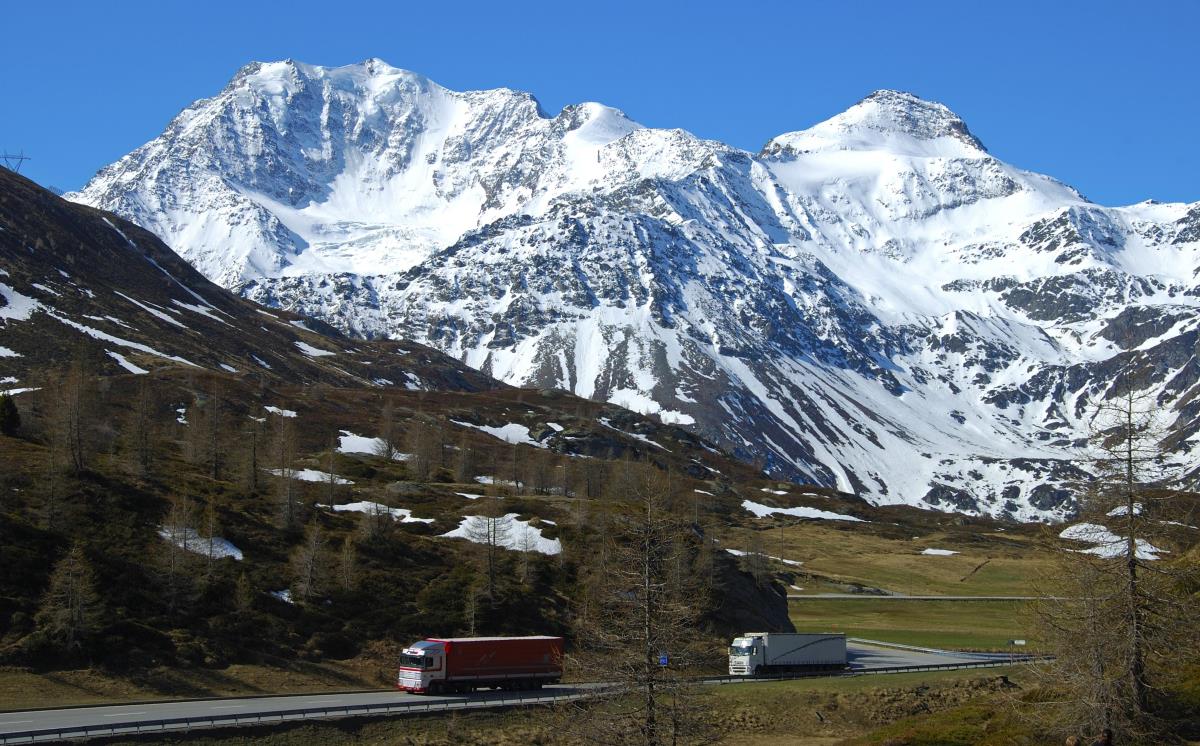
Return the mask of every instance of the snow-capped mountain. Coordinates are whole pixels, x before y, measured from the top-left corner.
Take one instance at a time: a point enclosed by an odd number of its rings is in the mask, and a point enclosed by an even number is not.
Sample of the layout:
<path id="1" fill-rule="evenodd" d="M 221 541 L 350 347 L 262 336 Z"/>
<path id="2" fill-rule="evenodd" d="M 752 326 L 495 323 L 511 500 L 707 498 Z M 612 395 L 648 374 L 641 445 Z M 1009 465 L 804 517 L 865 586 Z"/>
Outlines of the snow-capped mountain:
<path id="1" fill-rule="evenodd" d="M 1061 483 L 1072 476 L 1093 400 L 1124 371 L 1138 369 L 1181 428 L 1175 445 L 1186 454 L 1196 427 L 1200 203 L 1098 207 L 1061 182 L 996 160 L 950 109 L 903 92 L 879 91 L 816 127 L 777 136 L 755 154 L 674 130 L 643 128 L 615 109 L 587 102 L 548 116 L 531 95 L 506 89 L 459 93 L 416 74 L 371 61 L 328 69 L 289 61 L 248 65 L 218 95 L 191 105 L 156 139 L 103 170 L 72 199 L 118 213 L 156 233 L 210 278 L 257 301 L 319 317 L 352 334 L 417 338 L 509 383 L 563 388 L 692 427 L 777 474 L 833 486 L 874 500 L 1028 518 L 1062 515 L 1073 507 Z"/>

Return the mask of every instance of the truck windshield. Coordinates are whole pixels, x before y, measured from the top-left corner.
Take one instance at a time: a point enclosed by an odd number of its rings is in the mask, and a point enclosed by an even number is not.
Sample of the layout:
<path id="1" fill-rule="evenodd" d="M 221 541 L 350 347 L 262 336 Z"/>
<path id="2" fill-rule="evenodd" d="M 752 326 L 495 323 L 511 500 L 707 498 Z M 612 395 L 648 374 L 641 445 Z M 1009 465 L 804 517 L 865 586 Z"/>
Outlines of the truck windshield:
<path id="1" fill-rule="evenodd" d="M 753 651 L 753 646 L 749 644 L 743 645 L 734 645 L 729 648 L 730 655 L 750 655 Z"/>
<path id="2" fill-rule="evenodd" d="M 423 668 L 427 667 L 427 660 L 424 656 L 403 654 L 401 657 L 400 666 L 408 668 Z"/>

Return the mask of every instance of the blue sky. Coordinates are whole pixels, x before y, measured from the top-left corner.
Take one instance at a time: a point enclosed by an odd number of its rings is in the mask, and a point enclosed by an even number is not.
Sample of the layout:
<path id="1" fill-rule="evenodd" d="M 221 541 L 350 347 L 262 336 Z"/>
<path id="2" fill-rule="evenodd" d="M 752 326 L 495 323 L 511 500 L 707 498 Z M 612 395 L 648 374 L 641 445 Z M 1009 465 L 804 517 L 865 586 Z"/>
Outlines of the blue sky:
<path id="1" fill-rule="evenodd" d="M 568 103 L 593 99 L 617 107 L 645 125 L 686 129 L 754 151 L 775 134 L 805 128 L 845 109 L 875 88 L 896 88 L 941 101 L 960 114 L 995 155 L 1019 166 L 1056 176 L 1102 204 L 1200 200 L 1200 43 L 1200 2 L 928 2 L 608 2 L 504 3 L 175 2 L 13 2 L 4 9 L 0 62 L 5 88 L 0 114 L 0 148 L 33 156 L 21 171 L 46 185 L 77 189 L 98 169 L 158 134 L 177 112 L 195 99 L 215 94 L 244 62 L 288 58 L 333 66 L 378 57 L 458 90 L 505 86 L 531 91 L 552 114 Z"/>

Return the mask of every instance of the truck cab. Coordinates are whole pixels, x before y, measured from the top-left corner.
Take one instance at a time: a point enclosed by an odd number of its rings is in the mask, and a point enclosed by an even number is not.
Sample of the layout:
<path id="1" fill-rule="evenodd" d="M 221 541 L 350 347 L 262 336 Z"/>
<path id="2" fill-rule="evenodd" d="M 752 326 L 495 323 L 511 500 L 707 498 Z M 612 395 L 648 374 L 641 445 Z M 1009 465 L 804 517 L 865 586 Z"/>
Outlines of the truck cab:
<path id="1" fill-rule="evenodd" d="M 442 687 L 442 681 L 446 678 L 445 649 L 441 642 L 419 641 L 405 649 L 401 654 L 397 685 L 398 689 L 415 693 L 438 692 Z"/>
<path id="2" fill-rule="evenodd" d="M 752 676 L 756 674 L 764 661 L 765 653 L 765 647 L 763 638 L 751 636 L 749 637 L 738 637 L 733 640 L 729 649 L 729 675 Z"/>

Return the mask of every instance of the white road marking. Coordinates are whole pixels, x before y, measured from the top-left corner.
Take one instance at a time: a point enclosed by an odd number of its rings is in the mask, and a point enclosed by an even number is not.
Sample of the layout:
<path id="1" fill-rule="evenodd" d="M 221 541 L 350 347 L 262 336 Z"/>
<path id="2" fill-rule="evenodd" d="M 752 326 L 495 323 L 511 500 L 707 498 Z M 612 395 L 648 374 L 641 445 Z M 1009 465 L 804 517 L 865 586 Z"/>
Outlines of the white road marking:
<path id="1" fill-rule="evenodd" d="M 132 715 L 142 715 L 147 713 L 144 711 L 140 711 L 136 712 L 124 712 L 108 714 L 103 714 L 102 717 L 120 717 Z"/>
<path id="2" fill-rule="evenodd" d="M 227 709 L 244 708 L 246 705 L 237 704 L 239 705 L 232 705 L 214 706 L 210 709 Z"/>
<path id="3" fill-rule="evenodd" d="M 23 720 L 19 721 L 0 721 L 0 725 L 11 725 L 29 723 L 35 722 L 32 720 Z"/>

